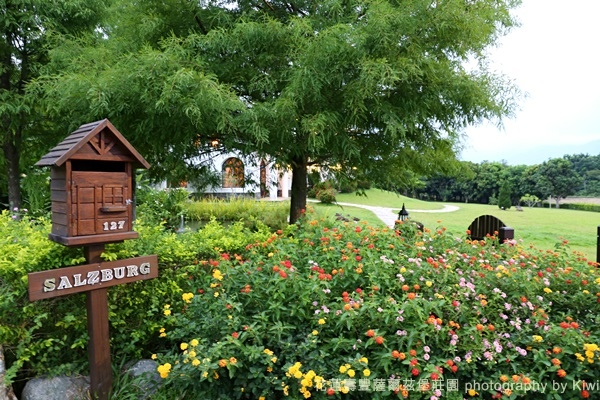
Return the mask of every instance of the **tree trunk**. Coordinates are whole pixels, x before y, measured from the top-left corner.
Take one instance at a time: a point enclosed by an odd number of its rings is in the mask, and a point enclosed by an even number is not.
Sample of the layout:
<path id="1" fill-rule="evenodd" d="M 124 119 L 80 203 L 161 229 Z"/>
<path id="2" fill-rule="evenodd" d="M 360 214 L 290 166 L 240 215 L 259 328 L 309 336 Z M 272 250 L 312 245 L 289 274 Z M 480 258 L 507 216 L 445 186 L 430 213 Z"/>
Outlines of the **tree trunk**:
<path id="1" fill-rule="evenodd" d="M 10 209 L 21 208 L 22 204 L 20 181 L 19 161 L 20 157 L 18 149 L 16 145 L 9 140 L 2 145 L 2 149 L 4 153 L 8 184 L 8 196 Z"/>
<path id="2" fill-rule="evenodd" d="M 289 222 L 290 224 L 294 224 L 300 217 L 306 208 L 306 204 L 308 188 L 307 183 L 307 161 L 305 157 L 299 157 L 292 160 L 292 177 L 291 200 Z"/>

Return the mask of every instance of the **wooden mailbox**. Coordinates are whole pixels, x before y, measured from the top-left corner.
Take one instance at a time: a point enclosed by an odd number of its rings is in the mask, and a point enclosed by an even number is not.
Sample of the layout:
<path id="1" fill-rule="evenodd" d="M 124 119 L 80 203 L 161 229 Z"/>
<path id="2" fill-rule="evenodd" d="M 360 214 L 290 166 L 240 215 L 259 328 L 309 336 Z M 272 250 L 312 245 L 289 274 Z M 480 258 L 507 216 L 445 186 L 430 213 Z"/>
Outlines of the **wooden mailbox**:
<path id="1" fill-rule="evenodd" d="M 108 120 L 102 120 L 82 125 L 37 162 L 36 166 L 51 166 L 52 229 L 48 239 L 69 246 L 77 246 L 102 243 L 108 243 L 137 238 L 138 234 L 132 228 L 134 213 L 134 168 L 149 168 L 149 164 Z"/>

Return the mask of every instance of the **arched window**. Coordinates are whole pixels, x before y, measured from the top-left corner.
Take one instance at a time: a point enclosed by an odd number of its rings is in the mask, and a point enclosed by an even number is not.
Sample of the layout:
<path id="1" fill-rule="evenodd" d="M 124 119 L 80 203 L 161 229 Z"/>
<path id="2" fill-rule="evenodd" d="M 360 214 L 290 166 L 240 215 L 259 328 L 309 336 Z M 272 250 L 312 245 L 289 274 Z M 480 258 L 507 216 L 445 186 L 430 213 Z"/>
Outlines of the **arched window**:
<path id="1" fill-rule="evenodd" d="M 228 158 L 223 164 L 222 168 L 223 182 L 223 188 L 231 188 L 242 187 L 244 183 L 244 165 L 242 161 L 237 158 Z"/>

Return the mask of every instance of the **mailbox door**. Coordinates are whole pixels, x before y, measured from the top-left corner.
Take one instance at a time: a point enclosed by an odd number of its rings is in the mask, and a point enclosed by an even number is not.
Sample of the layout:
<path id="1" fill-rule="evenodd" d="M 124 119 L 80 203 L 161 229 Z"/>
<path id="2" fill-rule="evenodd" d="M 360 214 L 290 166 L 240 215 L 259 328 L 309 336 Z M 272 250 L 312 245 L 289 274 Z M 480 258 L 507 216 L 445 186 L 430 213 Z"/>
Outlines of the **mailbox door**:
<path id="1" fill-rule="evenodd" d="M 129 175 L 125 172 L 72 171 L 72 205 L 71 224 L 73 236 L 106 234 L 131 231 L 131 215 L 132 211 L 131 196 L 131 183 Z"/>

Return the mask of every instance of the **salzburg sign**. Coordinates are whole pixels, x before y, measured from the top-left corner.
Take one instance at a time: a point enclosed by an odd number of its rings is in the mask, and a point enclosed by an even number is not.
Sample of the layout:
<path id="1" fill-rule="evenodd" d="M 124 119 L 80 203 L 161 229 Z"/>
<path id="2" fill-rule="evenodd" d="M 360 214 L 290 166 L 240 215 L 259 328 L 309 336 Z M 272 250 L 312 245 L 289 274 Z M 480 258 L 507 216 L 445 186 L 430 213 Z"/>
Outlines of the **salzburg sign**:
<path id="1" fill-rule="evenodd" d="M 147 256 L 109 262 L 105 262 L 36 272 L 28 274 L 29 282 L 29 299 L 32 301 L 76 293 L 142 280 L 152 279 L 158 276 L 158 263 L 156 255 Z"/>

